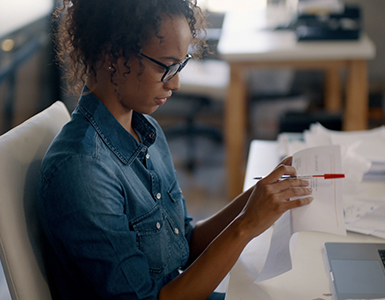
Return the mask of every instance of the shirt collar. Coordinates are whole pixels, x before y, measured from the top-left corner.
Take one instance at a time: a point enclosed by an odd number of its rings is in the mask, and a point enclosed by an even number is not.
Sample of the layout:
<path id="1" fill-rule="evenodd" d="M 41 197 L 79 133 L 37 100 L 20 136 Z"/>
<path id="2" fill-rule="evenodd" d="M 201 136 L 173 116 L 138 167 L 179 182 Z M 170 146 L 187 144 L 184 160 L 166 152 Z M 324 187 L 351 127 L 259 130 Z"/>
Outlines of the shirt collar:
<path id="1" fill-rule="evenodd" d="M 85 87 L 79 101 L 78 108 L 80 112 L 84 115 L 94 128 L 100 137 L 105 143 L 123 163 L 128 164 L 133 161 L 143 148 L 152 146 L 156 139 L 156 129 L 143 114 L 138 113 L 134 111 L 132 120 L 133 128 L 141 134 L 142 142 L 140 143 L 119 123 L 104 104 L 93 94 Z"/>

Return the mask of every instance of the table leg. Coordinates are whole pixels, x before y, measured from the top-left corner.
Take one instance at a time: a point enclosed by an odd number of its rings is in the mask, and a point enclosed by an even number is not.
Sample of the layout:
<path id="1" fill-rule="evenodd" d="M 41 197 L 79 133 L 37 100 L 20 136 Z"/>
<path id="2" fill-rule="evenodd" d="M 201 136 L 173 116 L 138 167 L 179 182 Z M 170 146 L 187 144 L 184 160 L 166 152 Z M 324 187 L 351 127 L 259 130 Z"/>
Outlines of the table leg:
<path id="1" fill-rule="evenodd" d="M 246 111 L 246 85 L 243 70 L 241 66 L 231 63 L 230 80 L 225 107 L 225 126 L 226 162 L 228 188 L 228 192 L 231 199 L 235 198 L 238 194 L 242 192 L 243 187 L 245 164 L 246 129 L 247 114 Z"/>
<path id="2" fill-rule="evenodd" d="M 342 99 L 341 80 L 341 76 L 340 72 L 341 70 L 340 66 L 334 66 L 336 67 L 331 67 L 325 70 L 325 109 L 329 112 L 337 112 L 341 111 L 342 107 Z"/>
<path id="3" fill-rule="evenodd" d="M 351 130 L 363 130 L 367 129 L 368 125 L 368 83 L 367 64 L 366 60 L 353 60 L 348 63 L 348 80 L 346 90 L 346 98 L 344 120 L 343 125 L 343 129 L 348 131 Z"/>

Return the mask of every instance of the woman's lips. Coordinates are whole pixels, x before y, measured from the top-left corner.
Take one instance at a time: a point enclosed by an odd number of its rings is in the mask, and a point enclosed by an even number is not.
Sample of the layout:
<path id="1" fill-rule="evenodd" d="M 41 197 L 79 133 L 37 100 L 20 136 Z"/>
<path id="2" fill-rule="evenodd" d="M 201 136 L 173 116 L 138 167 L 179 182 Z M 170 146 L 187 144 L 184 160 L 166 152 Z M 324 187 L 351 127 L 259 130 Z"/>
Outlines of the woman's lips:
<path id="1" fill-rule="evenodd" d="M 156 98 L 155 101 L 156 101 L 158 105 L 162 105 L 165 104 L 168 98 Z"/>

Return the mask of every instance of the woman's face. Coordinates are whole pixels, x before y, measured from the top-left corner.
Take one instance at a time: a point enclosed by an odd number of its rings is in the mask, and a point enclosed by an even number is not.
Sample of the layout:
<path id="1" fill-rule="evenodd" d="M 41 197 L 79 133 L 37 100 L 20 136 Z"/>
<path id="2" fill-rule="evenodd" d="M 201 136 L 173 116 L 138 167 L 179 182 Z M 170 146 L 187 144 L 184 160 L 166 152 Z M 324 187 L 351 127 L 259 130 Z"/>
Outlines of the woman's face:
<path id="1" fill-rule="evenodd" d="M 143 74 L 139 75 L 140 71 L 140 66 L 138 58 L 131 58 L 128 64 L 131 68 L 131 73 L 123 75 L 128 71 L 124 64 L 125 60 L 123 58 L 119 59 L 116 66 L 117 70 L 113 80 L 117 87 L 119 105 L 126 110 L 133 110 L 141 113 L 148 114 L 154 112 L 159 106 L 164 104 L 174 91 L 178 90 L 180 86 L 178 74 L 164 84 L 161 80 L 165 69 L 147 58 L 142 57 L 142 62 L 144 66 Z M 191 30 L 185 17 L 179 17 L 163 18 L 159 34 L 164 39 L 160 39 L 154 35 L 142 49 L 143 54 L 156 60 L 168 66 L 182 62 L 186 57 L 189 45 L 191 41 Z"/>

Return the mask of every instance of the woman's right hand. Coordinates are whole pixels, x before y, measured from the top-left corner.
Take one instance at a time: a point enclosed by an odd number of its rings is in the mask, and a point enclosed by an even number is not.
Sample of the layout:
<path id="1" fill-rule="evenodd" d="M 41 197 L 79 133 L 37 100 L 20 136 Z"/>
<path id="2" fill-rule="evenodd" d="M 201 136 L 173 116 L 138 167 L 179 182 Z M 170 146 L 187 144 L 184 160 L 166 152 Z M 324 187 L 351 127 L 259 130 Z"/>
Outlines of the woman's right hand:
<path id="1" fill-rule="evenodd" d="M 314 199 L 311 196 L 312 191 L 307 180 L 291 178 L 280 180 L 283 175 L 295 176 L 296 172 L 295 168 L 286 164 L 281 164 L 267 176 L 259 181 L 254 187 L 252 192 L 243 210 L 239 216 L 242 218 L 245 228 L 252 238 L 260 234 L 270 227 L 287 210 L 307 205 Z M 301 197 L 293 201 L 289 199 L 293 197 Z"/>
<path id="2" fill-rule="evenodd" d="M 217 286 L 231 269 L 250 240 L 270 227 L 283 213 L 289 209 L 302 206 L 311 202 L 311 191 L 308 187 L 308 181 L 297 179 L 289 179 L 281 180 L 282 175 L 296 176 L 296 169 L 289 165 L 292 158 L 287 158 L 273 171 L 265 178 L 261 180 L 252 188 L 243 193 L 219 212 L 213 216 L 196 224 L 190 246 L 190 253 L 192 262 L 182 274 L 162 288 L 158 299 L 207 299 Z M 299 196 L 303 199 L 291 200 L 290 198 Z"/>

